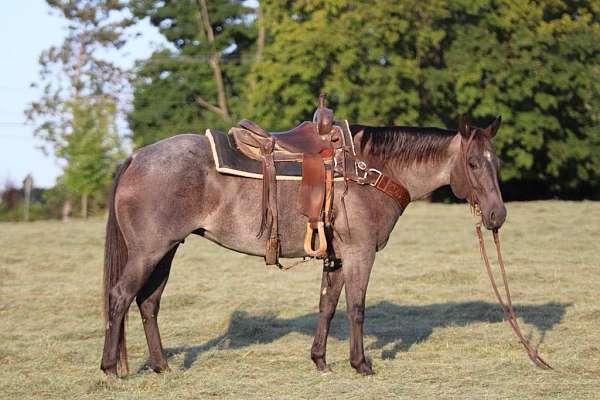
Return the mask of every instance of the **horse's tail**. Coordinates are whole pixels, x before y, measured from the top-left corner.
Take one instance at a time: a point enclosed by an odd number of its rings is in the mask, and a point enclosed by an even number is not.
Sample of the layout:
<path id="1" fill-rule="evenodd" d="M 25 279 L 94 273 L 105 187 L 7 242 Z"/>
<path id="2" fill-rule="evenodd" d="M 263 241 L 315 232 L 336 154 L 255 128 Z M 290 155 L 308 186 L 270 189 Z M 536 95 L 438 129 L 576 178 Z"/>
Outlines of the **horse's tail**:
<path id="1" fill-rule="evenodd" d="M 106 237 L 105 244 L 103 290 L 104 300 L 104 318 L 106 326 L 109 322 L 109 294 L 111 290 L 116 284 L 121 276 L 127 260 L 128 254 L 126 244 L 116 218 L 115 201 L 115 195 L 118 184 L 121 177 L 132 161 L 132 157 L 130 155 L 117 170 L 107 204 L 108 208 L 108 219 L 106 227 Z M 121 323 L 118 350 L 119 355 L 118 360 L 122 375 L 127 375 L 128 371 L 128 366 L 125 333 L 126 314 Z"/>

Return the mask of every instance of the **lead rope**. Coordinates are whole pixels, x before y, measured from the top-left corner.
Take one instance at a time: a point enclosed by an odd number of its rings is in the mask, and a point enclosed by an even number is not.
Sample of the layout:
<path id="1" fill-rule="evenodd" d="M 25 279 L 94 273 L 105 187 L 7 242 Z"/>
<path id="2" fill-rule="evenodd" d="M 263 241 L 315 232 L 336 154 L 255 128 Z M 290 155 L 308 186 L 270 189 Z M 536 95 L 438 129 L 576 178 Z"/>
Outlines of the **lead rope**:
<path id="1" fill-rule="evenodd" d="M 498 230 L 493 230 L 493 236 L 497 254 L 499 267 L 501 272 L 505 293 L 506 301 L 505 303 L 496 284 L 495 280 L 486 251 L 485 244 L 481 230 L 481 222 L 478 222 L 475 228 L 479 242 L 481 255 L 495 295 L 504 313 L 506 319 L 528 354 L 529 358 L 539 367 L 543 369 L 553 369 L 545 360 L 541 358 L 537 352 L 523 335 L 519 325 L 517 319 L 512 303 L 506 272 L 500 248 L 500 240 Z"/>

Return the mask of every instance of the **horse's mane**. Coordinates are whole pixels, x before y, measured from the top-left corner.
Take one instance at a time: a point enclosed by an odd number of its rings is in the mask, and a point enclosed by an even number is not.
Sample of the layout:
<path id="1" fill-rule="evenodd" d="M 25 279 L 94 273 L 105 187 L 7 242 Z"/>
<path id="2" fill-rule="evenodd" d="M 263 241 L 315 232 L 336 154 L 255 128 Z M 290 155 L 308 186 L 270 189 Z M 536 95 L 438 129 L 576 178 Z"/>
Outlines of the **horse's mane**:
<path id="1" fill-rule="evenodd" d="M 446 150 L 457 131 L 430 127 L 383 126 L 350 125 L 350 130 L 353 136 L 362 131 L 360 147 L 374 157 L 380 157 L 384 160 L 393 160 L 403 165 L 408 165 L 414 162 L 431 161 L 438 161 L 444 158 Z"/>

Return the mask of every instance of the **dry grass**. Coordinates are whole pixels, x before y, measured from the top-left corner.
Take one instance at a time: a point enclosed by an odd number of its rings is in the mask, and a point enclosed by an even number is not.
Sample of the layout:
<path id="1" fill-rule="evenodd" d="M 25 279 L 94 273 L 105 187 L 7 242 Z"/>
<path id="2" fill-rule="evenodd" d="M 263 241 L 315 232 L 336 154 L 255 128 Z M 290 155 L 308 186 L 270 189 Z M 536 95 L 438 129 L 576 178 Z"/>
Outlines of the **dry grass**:
<path id="1" fill-rule="evenodd" d="M 98 369 L 103 338 L 100 305 L 103 222 L 0 224 L 0 398 L 37 398 L 118 399 L 131 398 L 374 398 L 534 398 L 573 399 L 598 398 L 600 387 L 600 203 L 534 202 L 509 204 L 509 218 L 502 233 L 513 293 L 524 330 L 556 369 L 550 373 L 536 369 L 519 346 L 494 301 L 478 253 L 466 206 L 413 204 L 400 221 L 388 245 L 376 261 L 368 295 L 365 343 L 377 375 L 361 378 L 349 366 L 346 320 L 342 306 L 334 320 L 327 355 L 334 372 L 318 373 L 309 359 L 319 291 L 320 266 L 308 264 L 288 272 L 265 268 L 261 260 L 230 252 L 198 238 L 190 238 L 178 253 L 163 300 L 160 323 L 173 372 L 159 376 L 145 368 L 147 350 L 137 309 L 130 310 L 129 351 L 133 375 L 122 381 L 107 380 Z"/>

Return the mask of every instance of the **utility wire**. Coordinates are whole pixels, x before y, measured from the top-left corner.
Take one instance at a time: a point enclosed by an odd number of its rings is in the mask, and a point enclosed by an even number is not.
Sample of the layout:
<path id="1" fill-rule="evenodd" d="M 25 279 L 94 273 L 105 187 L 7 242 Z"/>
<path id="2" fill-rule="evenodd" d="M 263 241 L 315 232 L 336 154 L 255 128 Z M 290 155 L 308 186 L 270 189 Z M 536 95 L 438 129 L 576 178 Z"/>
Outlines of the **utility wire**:
<path id="1" fill-rule="evenodd" d="M 37 138 L 30 136 L 25 136 L 13 134 L 8 134 L 0 133 L 0 138 L 3 139 L 16 139 L 30 141 L 38 140 Z"/>

